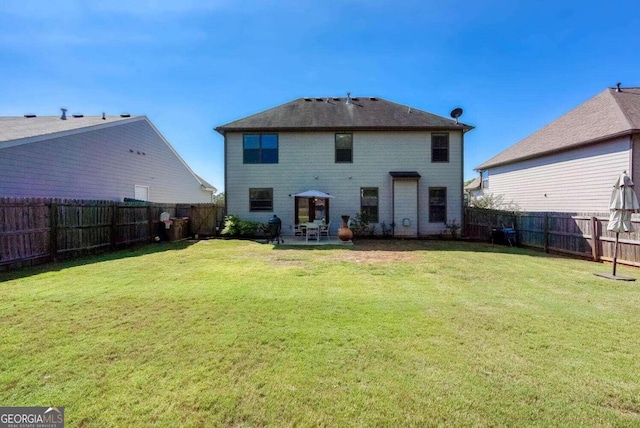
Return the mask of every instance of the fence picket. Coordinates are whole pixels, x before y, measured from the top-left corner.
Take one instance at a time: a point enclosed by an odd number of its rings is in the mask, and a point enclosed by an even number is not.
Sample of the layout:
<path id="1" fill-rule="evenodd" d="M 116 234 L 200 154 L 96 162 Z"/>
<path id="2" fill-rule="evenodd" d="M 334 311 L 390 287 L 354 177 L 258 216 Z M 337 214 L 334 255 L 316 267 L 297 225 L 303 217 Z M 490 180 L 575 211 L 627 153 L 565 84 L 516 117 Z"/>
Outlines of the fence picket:
<path id="1" fill-rule="evenodd" d="M 526 247 L 530 247 L 587 258 L 596 261 L 612 261 L 613 257 L 615 234 L 606 230 L 608 222 L 609 213 L 576 213 L 534 212 L 516 213 L 475 208 L 465 208 L 465 229 L 467 238 L 482 240 L 490 240 L 491 228 L 504 226 L 504 219 L 516 216 L 515 226 L 518 244 Z M 619 241 L 618 263 L 640 266 L 640 216 L 634 214 L 631 218 L 636 230 L 628 234 L 622 234 Z"/>
<path id="2" fill-rule="evenodd" d="M 52 198 L 0 198 L 0 270 L 40 263 L 59 258 L 68 258 L 145 242 L 151 242 L 156 233 L 160 213 L 167 210 L 173 217 L 178 213 L 182 217 L 205 215 L 219 221 L 220 212 L 214 204 L 169 204 L 83 200 L 63 200 Z M 206 225 L 199 225 L 199 229 L 190 234 L 215 235 L 215 221 L 207 230 Z M 195 210 L 202 210 L 204 214 Z"/>

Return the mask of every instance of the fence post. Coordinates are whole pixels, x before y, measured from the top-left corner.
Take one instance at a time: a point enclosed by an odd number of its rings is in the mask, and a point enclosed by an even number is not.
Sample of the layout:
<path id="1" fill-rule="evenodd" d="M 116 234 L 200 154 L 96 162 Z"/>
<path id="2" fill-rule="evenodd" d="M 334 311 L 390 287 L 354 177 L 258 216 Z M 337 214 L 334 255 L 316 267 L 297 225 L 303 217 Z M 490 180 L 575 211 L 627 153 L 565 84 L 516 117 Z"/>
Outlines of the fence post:
<path id="1" fill-rule="evenodd" d="M 545 213 L 544 222 L 544 251 L 548 253 L 549 251 L 548 246 L 549 248 L 549 217 L 547 213 Z"/>
<path id="2" fill-rule="evenodd" d="M 116 202 L 112 202 L 111 205 L 112 209 L 111 218 L 111 243 L 110 241 L 111 250 L 115 250 L 117 246 L 117 232 L 118 206 Z"/>
<path id="3" fill-rule="evenodd" d="M 591 217 L 592 244 L 592 252 L 593 260 L 597 262 L 600 258 L 598 244 L 599 240 L 598 231 L 598 223 L 596 217 Z"/>
<path id="4" fill-rule="evenodd" d="M 148 241 L 152 241 L 155 235 L 155 231 L 153 229 L 153 220 L 152 216 L 153 212 L 151 205 L 147 205 L 147 212 L 148 232 Z"/>
<path id="5" fill-rule="evenodd" d="M 50 220 L 50 241 L 49 245 L 51 257 L 52 260 L 55 261 L 57 257 L 58 247 L 58 238 L 57 240 L 58 232 L 58 204 L 52 199 L 49 206 L 50 214 L 49 216 Z"/>

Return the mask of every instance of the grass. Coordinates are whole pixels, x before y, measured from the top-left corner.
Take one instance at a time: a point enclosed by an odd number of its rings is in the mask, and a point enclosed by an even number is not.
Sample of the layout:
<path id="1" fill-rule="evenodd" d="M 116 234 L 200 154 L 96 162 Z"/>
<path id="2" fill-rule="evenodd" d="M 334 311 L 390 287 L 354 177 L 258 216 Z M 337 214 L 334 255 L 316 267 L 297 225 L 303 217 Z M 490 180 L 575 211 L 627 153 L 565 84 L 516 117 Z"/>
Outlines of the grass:
<path id="1" fill-rule="evenodd" d="M 551 256 L 539 252 L 473 243 L 425 241 L 363 241 L 352 247 L 278 247 L 246 241 L 216 241 L 151 246 L 0 275 L 0 404 L 7 406 L 64 406 L 67 426 L 435 426 L 640 426 L 640 283 L 607 281 L 592 274 L 610 271 L 611 266 Z M 638 278 L 638 270 L 619 266 L 619 273 Z"/>

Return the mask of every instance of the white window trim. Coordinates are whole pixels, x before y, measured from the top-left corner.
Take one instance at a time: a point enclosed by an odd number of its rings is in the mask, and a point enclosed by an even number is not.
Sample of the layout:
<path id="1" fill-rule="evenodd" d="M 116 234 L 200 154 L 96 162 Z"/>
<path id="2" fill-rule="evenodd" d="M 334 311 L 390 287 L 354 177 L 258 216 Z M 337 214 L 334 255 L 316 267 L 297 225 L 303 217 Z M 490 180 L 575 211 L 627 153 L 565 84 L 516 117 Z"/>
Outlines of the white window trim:
<path id="1" fill-rule="evenodd" d="M 137 199 L 142 200 L 137 197 L 137 190 L 140 189 L 146 189 L 147 199 L 146 197 L 145 201 L 150 201 L 150 187 L 146 185 L 136 185 L 138 184 L 134 185 L 134 199 Z"/>

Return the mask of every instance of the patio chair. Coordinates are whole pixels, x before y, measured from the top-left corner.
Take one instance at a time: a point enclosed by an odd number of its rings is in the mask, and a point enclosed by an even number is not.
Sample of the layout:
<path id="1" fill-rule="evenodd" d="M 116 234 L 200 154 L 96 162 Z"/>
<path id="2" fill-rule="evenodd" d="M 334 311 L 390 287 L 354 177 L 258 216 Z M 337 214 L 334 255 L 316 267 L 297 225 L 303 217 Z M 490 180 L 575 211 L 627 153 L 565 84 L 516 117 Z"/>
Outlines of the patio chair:
<path id="1" fill-rule="evenodd" d="M 306 232 L 304 226 L 300 224 L 295 224 L 294 227 L 294 236 L 298 236 L 301 237 L 305 236 Z"/>
<path id="2" fill-rule="evenodd" d="M 308 243 L 309 239 L 316 239 L 316 241 L 320 241 L 320 226 L 315 224 L 308 224 L 306 228 L 306 240 Z"/>
<path id="3" fill-rule="evenodd" d="M 322 236 L 326 236 L 328 240 L 329 239 L 330 227 L 331 222 L 327 223 L 327 224 L 320 227 L 320 238 L 322 238 Z"/>

